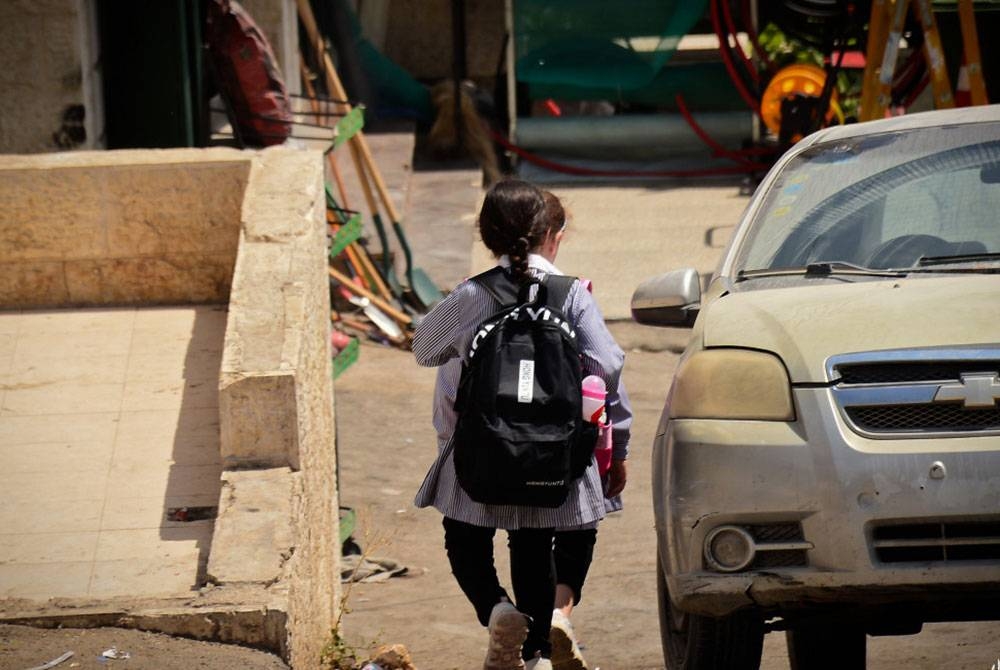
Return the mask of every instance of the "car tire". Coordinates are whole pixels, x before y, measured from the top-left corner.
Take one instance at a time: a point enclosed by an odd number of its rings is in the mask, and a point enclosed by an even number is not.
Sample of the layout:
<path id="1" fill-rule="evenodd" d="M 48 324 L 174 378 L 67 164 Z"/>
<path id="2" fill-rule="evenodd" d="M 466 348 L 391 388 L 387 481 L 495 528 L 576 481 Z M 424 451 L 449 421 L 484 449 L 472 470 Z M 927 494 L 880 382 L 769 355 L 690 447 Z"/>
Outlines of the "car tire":
<path id="1" fill-rule="evenodd" d="M 866 634 L 863 629 L 851 626 L 838 625 L 832 622 L 826 625 L 807 625 L 786 630 L 786 639 L 791 670 L 823 670 L 836 668 L 838 670 L 863 670 L 866 666 Z"/>
<path id="2" fill-rule="evenodd" d="M 764 633 L 763 628 L 763 618 L 755 611 L 738 612 L 728 616 L 716 618 L 681 612 L 672 606 L 662 567 L 658 559 L 657 563 L 659 616 L 663 655 L 667 670 L 757 670 L 760 666 Z"/>

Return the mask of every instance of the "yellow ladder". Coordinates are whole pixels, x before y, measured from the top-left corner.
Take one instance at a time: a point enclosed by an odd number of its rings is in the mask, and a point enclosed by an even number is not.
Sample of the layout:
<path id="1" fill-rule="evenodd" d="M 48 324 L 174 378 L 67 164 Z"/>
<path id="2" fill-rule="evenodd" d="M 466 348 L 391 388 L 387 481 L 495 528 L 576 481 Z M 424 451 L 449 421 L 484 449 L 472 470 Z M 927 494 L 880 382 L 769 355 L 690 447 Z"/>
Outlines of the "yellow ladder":
<path id="1" fill-rule="evenodd" d="M 890 102 L 891 84 L 898 57 L 898 48 L 910 0 L 875 0 L 872 5 L 859 119 L 865 121 L 884 117 Z M 930 0 L 913 0 L 913 9 L 924 36 L 924 56 L 929 69 L 935 108 L 954 108 L 955 103 L 936 20 L 933 13 Z M 963 49 L 973 104 L 987 104 L 987 99 L 974 16 L 973 0 L 958 0 L 958 7 L 962 33 Z"/>
<path id="2" fill-rule="evenodd" d="M 988 105 L 988 99 L 983 75 L 979 43 L 974 15 L 973 0 L 959 0 L 958 7 L 961 31 L 962 35 L 966 69 L 969 79 L 971 99 L 973 105 Z"/>

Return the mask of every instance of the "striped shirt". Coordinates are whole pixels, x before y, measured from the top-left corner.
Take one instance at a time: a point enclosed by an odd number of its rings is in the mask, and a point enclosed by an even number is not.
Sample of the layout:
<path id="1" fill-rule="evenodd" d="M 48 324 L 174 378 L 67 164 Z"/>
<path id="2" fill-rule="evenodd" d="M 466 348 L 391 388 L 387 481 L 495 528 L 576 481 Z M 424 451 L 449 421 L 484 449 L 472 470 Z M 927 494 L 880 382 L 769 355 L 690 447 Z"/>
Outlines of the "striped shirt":
<path id="1" fill-rule="evenodd" d="M 583 476 L 573 482 L 567 501 L 557 508 L 481 504 L 471 500 L 458 483 L 454 467 L 451 440 L 457 421 L 454 405 L 463 364 L 468 361 L 468 349 L 474 332 L 485 319 L 499 311 L 501 306 L 484 288 L 467 279 L 460 284 L 419 323 L 413 336 L 413 352 L 420 366 L 438 366 L 433 407 L 433 422 L 438 438 L 438 454 L 416 496 L 415 505 L 419 507 L 433 506 L 448 517 L 471 524 L 511 530 L 526 527 L 566 529 L 595 526 L 606 513 L 622 509 L 620 497 L 605 500 L 603 483 L 593 460 Z M 632 416 L 627 396 L 621 383 L 624 354 L 608 330 L 596 302 L 579 280 L 569 290 L 563 310 L 575 327 L 584 374 L 596 374 L 604 380 L 609 391 L 606 400 L 608 418 L 614 425 L 612 436 L 613 459 L 627 458 Z M 561 274 L 557 268 L 540 255 L 530 254 L 529 267 L 533 275 Z M 502 257 L 499 264 L 509 266 L 508 258 Z"/>

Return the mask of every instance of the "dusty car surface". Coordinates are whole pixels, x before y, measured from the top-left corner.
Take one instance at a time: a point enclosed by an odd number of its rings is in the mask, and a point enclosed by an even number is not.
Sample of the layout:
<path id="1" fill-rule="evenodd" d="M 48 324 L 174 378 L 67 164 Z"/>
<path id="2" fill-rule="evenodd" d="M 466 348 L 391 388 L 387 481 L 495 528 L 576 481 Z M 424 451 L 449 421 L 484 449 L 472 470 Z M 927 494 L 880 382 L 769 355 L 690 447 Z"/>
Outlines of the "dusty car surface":
<path id="1" fill-rule="evenodd" d="M 667 668 L 758 668 L 765 631 L 786 630 L 792 667 L 864 668 L 867 635 L 915 634 L 926 621 L 1000 619 L 1000 125 L 1000 105 L 920 114 L 823 130 L 795 145 L 770 171 L 752 199 L 717 270 L 704 290 L 695 270 L 678 270 L 646 281 L 636 289 L 631 306 L 636 322 L 662 326 L 694 326 L 670 390 L 653 445 L 653 470 L 661 632 Z"/>

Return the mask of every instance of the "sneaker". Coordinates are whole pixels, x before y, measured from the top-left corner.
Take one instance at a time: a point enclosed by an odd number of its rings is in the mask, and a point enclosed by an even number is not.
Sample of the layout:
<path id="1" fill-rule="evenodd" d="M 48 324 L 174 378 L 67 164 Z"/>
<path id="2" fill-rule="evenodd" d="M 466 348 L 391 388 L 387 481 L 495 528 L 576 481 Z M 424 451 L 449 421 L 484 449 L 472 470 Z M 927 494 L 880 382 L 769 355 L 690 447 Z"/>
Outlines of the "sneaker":
<path id="1" fill-rule="evenodd" d="M 521 657 L 522 645 L 527 636 L 528 628 L 527 618 L 509 602 L 503 601 L 493 607 L 489 620 L 489 645 L 487 655 L 483 666 L 484 670 L 525 670 L 525 664 Z"/>
<path id="2" fill-rule="evenodd" d="M 559 609 L 553 611 L 550 633 L 550 641 L 552 648 L 551 667 L 557 670 L 589 670 L 577 641 L 571 622 Z"/>
<path id="3" fill-rule="evenodd" d="M 553 662 L 549 659 L 540 657 L 536 657 L 526 662 L 525 667 L 526 670 L 553 670 Z"/>

